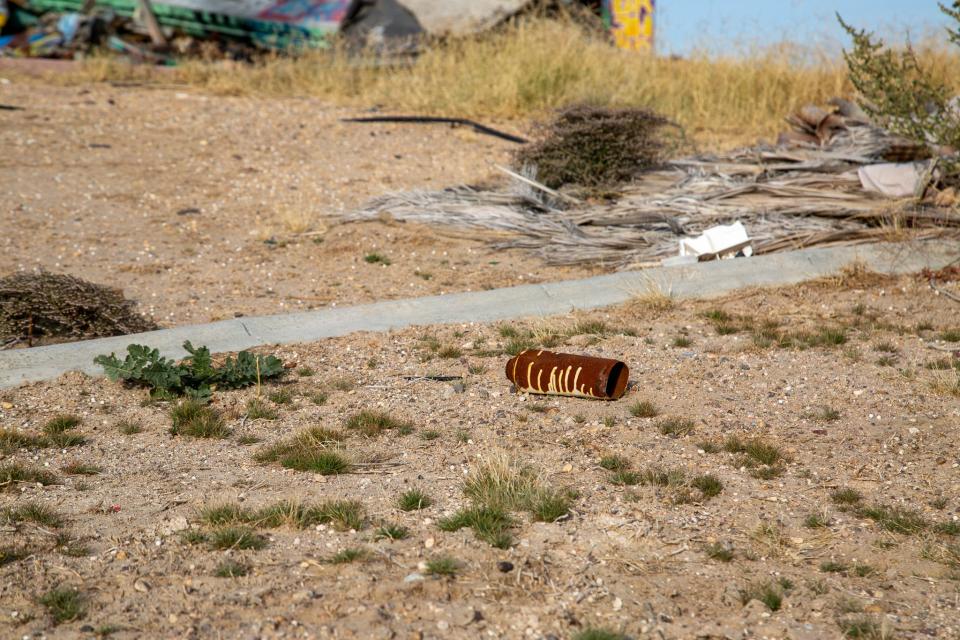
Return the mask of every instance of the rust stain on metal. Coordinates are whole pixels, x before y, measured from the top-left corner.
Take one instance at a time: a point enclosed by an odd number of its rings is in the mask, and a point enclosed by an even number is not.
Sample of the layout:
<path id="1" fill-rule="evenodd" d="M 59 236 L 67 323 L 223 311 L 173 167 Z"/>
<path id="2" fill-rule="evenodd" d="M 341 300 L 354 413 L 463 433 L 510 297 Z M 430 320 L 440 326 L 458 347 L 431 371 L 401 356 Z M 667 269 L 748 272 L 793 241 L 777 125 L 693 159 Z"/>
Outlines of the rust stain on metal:
<path id="1" fill-rule="evenodd" d="M 550 352 L 543 350 L 527 350 L 508 360 L 505 375 L 520 390 L 531 393 L 573 396 L 617 400 L 625 393 L 629 377 L 629 370 L 625 363 L 619 360 Z"/>

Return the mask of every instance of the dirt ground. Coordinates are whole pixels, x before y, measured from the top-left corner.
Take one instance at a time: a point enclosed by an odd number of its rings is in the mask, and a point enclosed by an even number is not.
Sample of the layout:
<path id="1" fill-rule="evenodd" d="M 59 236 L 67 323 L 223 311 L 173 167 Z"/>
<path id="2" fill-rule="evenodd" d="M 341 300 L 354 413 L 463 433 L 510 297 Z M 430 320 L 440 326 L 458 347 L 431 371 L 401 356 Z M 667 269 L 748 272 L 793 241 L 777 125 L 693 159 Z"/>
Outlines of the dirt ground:
<path id="1" fill-rule="evenodd" d="M 2 544 L 22 552 L 0 567 L 1 637 L 230 638 L 572 638 L 587 630 L 607 629 L 636 638 L 960 638 L 960 465 L 956 435 L 960 416 L 956 304 L 931 292 L 922 279 L 862 276 L 781 289 L 744 291 L 720 300 L 673 303 L 651 297 L 603 312 L 498 325 L 423 327 L 380 335 L 360 335 L 271 350 L 297 369 L 261 393 L 289 390 L 292 401 L 275 405 L 277 420 L 244 417 L 255 389 L 215 392 L 213 406 L 227 415 L 231 436 L 218 440 L 170 436 L 169 404 L 143 404 L 144 392 L 76 374 L 0 393 L 0 426 L 32 435 L 57 414 L 76 414 L 86 444 L 58 449 L 20 448 L 2 460 L 56 473 L 57 484 L 11 483 L 0 490 L 0 508 L 8 509 Z M 496 549 L 467 530 L 442 531 L 439 522 L 467 504 L 463 482 L 471 468 L 502 453 L 537 469 L 543 484 L 573 495 L 568 514 L 553 523 L 533 522 L 528 513 L 514 512 L 513 546 Z M 503 348 L 527 335 L 563 350 L 623 359 L 631 369 L 632 389 L 616 402 L 516 395 L 505 378 Z M 212 550 L 199 536 L 214 531 L 200 511 L 226 503 L 255 510 L 286 499 L 314 505 L 333 499 L 358 499 L 366 512 L 361 529 L 342 531 L 331 525 L 262 527 L 263 550 Z M 349 431 L 340 451 L 358 464 L 348 473 L 325 476 L 254 462 L 254 453 L 310 426 Z M 367 438 L 344 427 L 348 417 L 363 409 L 381 410 L 414 426 Z M 55 587 L 78 589 L 84 617 L 56 625 L 39 598 Z M 731 435 L 768 444 L 767 466 L 722 448 Z M 60 529 L 9 516 L 33 501 L 64 516 Z M 635 486 L 599 465 L 610 454 L 622 456 L 641 479 Z M 435 501 L 421 511 L 401 511 L 397 498 L 417 486 Z M 441 556 L 460 563 L 455 577 L 430 576 L 424 564 Z M 688 479 L 661 487 L 644 472 L 655 468 Z M 704 473 L 723 483 L 714 497 L 692 488 Z M 250 569 L 243 577 L 216 577 L 226 558 Z M 377 538 L 383 522 L 408 528 L 405 540 Z M 97 466 L 95 475 L 69 475 L 61 469 L 74 461 Z M 636 418 L 629 409 L 638 401 L 650 401 L 658 416 Z M 332 563 L 335 553 L 362 548 L 367 554 L 349 563 Z M 463 386 L 416 377 L 437 374 L 463 376 Z M 126 436 L 117 429 L 124 421 L 141 426 L 142 432 Z M 670 418 L 691 420 L 689 427 L 670 434 Z"/>
<path id="2" fill-rule="evenodd" d="M 483 289 L 594 273 L 591 269 L 548 268 L 520 251 L 492 251 L 483 242 L 449 238 L 422 226 L 376 223 L 335 225 L 334 216 L 392 190 L 433 189 L 500 179 L 491 164 L 506 162 L 514 145 L 464 129 L 435 125 L 348 124 L 339 119 L 359 114 L 310 99 L 257 99 L 210 96 L 182 87 L 158 88 L 100 85 L 63 87 L 7 74 L 0 84 L 0 103 L 24 108 L 20 111 L 0 110 L 0 240 L 0 277 L 12 271 L 44 269 L 119 287 L 162 326 L 198 323 L 238 315 L 260 315 L 401 297 Z M 524 124 L 491 122 L 493 126 L 522 133 Z M 376 253 L 386 257 L 391 264 L 365 262 L 364 257 Z"/>

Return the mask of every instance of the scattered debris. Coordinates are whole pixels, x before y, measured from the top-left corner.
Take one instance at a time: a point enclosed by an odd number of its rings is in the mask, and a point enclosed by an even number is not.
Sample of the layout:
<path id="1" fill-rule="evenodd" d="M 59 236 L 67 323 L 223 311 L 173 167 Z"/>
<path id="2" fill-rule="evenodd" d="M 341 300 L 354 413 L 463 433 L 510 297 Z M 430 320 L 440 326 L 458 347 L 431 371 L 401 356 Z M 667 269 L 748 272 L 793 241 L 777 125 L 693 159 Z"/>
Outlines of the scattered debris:
<path id="1" fill-rule="evenodd" d="M 135 311 L 135 302 L 124 298 L 121 290 L 92 283 L 64 274 L 41 273 L 17 273 L 0 279 L 0 348 L 8 348 L 21 343 L 31 346 L 36 342 L 47 343 L 115 336 L 154 330 L 159 327 L 150 319 L 142 316 Z"/>
<path id="2" fill-rule="evenodd" d="M 886 163 L 861 166 L 858 170 L 858 176 L 865 191 L 877 192 L 885 196 L 894 198 L 911 197 L 915 196 L 929 163 L 919 162 L 911 162 L 909 163 Z"/>
<path id="3" fill-rule="evenodd" d="M 549 265 L 603 264 L 620 269 L 659 265 L 664 258 L 677 257 L 677 240 L 689 241 L 712 227 L 740 222 L 749 229 L 754 255 L 813 246 L 869 242 L 887 238 L 893 228 L 908 231 L 915 240 L 956 234 L 960 227 L 960 215 L 955 209 L 939 208 L 936 203 L 955 203 L 952 190 L 937 190 L 937 174 L 926 170 L 921 181 L 930 185 L 922 200 L 893 204 L 880 193 L 863 189 L 858 169 L 888 162 L 918 162 L 928 157 L 930 150 L 869 123 L 853 104 L 835 99 L 835 111 L 804 109 L 791 119 L 798 133 L 808 137 L 785 136 L 776 147 L 764 144 L 717 155 L 704 155 L 659 161 L 664 167 L 644 172 L 642 181 L 621 188 L 617 202 L 574 203 L 547 193 L 518 178 L 504 190 L 488 191 L 461 186 L 434 192 L 418 191 L 383 195 L 345 217 L 349 221 L 372 220 L 388 214 L 392 219 L 453 227 L 472 237 L 486 237 L 495 248 L 531 249 Z M 538 165 L 538 169 L 556 162 L 557 172 L 582 171 L 593 162 L 593 146 L 566 142 L 552 148 L 549 161 Z M 615 175 L 634 175 L 641 166 L 634 161 L 615 162 Z M 548 179 L 539 169 L 535 179 L 551 189 L 566 180 Z M 521 148 L 517 159 L 522 163 L 540 142 Z M 652 152 L 662 144 L 648 138 L 641 146 Z"/>
<path id="4" fill-rule="evenodd" d="M 620 399 L 626 390 L 630 372 L 625 363 L 616 360 L 530 349 L 522 352 L 508 361 L 506 367 L 506 376 L 519 390 L 531 393 L 586 397 L 598 399 Z"/>
<path id="5" fill-rule="evenodd" d="M 742 222 L 738 221 L 729 225 L 720 225 L 707 229 L 698 237 L 679 240 L 679 253 L 678 258 L 688 258 L 687 262 L 707 261 L 706 260 L 739 256 L 749 257 L 752 253 L 751 241 Z"/>

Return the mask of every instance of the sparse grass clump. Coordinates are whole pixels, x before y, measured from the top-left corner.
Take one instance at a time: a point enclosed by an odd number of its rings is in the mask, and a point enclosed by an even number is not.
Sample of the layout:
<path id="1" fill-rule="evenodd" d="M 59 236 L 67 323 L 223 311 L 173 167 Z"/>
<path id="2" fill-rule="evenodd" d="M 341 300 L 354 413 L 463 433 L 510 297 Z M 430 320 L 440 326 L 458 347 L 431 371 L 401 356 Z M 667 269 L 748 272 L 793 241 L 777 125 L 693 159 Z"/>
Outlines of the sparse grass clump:
<path id="1" fill-rule="evenodd" d="M 363 410 L 347 418 L 346 428 L 359 431 L 365 435 L 372 437 L 380 435 L 387 430 L 400 428 L 404 426 L 410 426 L 408 422 L 395 418 L 386 412 L 371 410 Z"/>
<path id="2" fill-rule="evenodd" d="M 638 478 L 641 483 L 648 486 L 667 487 L 677 488 L 682 486 L 686 481 L 686 475 L 681 469 L 666 469 L 658 467 L 649 467 L 639 474 Z"/>
<path id="3" fill-rule="evenodd" d="M 745 454 L 755 462 L 760 464 L 771 465 L 783 460 L 784 456 L 778 448 L 759 439 L 752 439 L 745 442 L 736 436 L 729 436 L 723 445 L 724 450 L 731 453 L 740 453 Z"/>
<path id="4" fill-rule="evenodd" d="M 85 437 L 72 431 L 81 424 L 80 418 L 72 415 L 62 415 L 49 420 L 43 427 L 44 436 L 43 440 L 47 442 L 49 446 L 66 447 L 81 445 L 85 442 Z"/>
<path id="5" fill-rule="evenodd" d="M 352 390 L 356 387 L 356 383 L 351 379 L 347 377 L 339 377 L 331 379 L 328 383 L 329 387 L 339 391 L 347 392 Z"/>
<path id="6" fill-rule="evenodd" d="M 681 348 L 686 348 L 692 345 L 693 343 L 692 339 L 685 335 L 681 335 L 674 338 L 672 343 L 674 347 Z"/>
<path id="7" fill-rule="evenodd" d="M 267 543 L 266 539 L 257 533 L 252 528 L 241 526 L 227 526 L 221 528 L 215 529 L 209 537 L 209 544 L 213 549 L 222 550 L 259 550 L 265 547 Z"/>
<path id="8" fill-rule="evenodd" d="M 784 588 L 780 583 L 772 581 L 755 583 L 740 591 L 741 602 L 744 606 L 752 600 L 757 600 L 763 603 L 770 611 L 778 611 L 782 605 L 784 594 Z"/>
<path id="9" fill-rule="evenodd" d="M 365 255 L 363 259 L 369 264 L 380 264 L 386 266 L 392 265 L 392 261 L 389 258 L 382 254 L 377 252 L 372 252 Z"/>
<path id="10" fill-rule="evenodd" d="M 420 437 L 422 440 L 429 441 L 435 440 L 441 437 L 441 433 L 436 430 L 425 430 L 420 433 Z"/>
<path id="11" fill-rule="evenodd" d="M 277 411 L 262 400 L 258 398 L 250 398 L 246 405 L 246 415 L 249 420 L 275 420 L 279 417 Z"/>
<path id="12" fill-rule="evenodd" d="M 661 420 L 657 423 L 657 427 L 661 434 L 672 438 L 676 438 L 688 435 L 693 432 L 695 425 L 694 421 L 689 419 L 676 417 L 669 417 Z"/>
<path id="13" fill-rule="evenodd" d="M 82 619 L 86 614 L 86 598 L 78 590 L 67 587 L 60 587 L 47 592 L 39 598 L 39 603 L 46 608 L 55 625 Z"/>
<path id="14" fill-rule="evenodd" d="M 30 483 L 39 484 L 45 486 L 59 483 L 57 477 L 53 474 L 44 470 L 25 466 L 18 463 L 8 463 L 0 466 L 0 490 L 15 491 L 19 483 Z"/>
<path id="15" fill-rule="evenodd" d="M 514 524 L 513 520 L 507 512 L 501 508 L 481 505 L 464 508 L 458 511 L 449 517 L 440 520 L 437 525 L 441 530 L 451 532 L 464 528 L 472 529 L 476 537 L 497 548 L 506 549 L 512 545 L 512 537 L 509 530 Z"/>
<path id="16" fill-rule="evenodd" d="M 871 519 L 884 529 L 893 533 L 910 534 L 917 533 L 927 528 L 929 524 L 919 512 L 912 510 L 878 504 L 870 506 L 861 507 L 856 510 L 858 516 Z"/>
<path id="17" fill-rule="evenodd" d="M 399 508 L 404 511 L 413 511 L 427 508 L 433 504 L 433 500 L 426 493 L 419 489 L 414 488 L 406 491 L 399 497 Z"/>
<path id="18" fill-rule="evenodd" d="M 947 342 L 960 342 L 960 327 L 955 329 L 947 329 L 940 333 L 940 340 Z"/>
<path id="19" fill-rule="evenodd" d="M 355 548 L 347 548 L 340 551 L 330 557 L 329 562 L 332 564 L 346 564 L 365 559 L 368 555 L 367 549 L 353 547 Z"/>
<path id="20" fill-rule="evenodd" d="M 616 632 L 601 628 L 588 628 L 579 632 L 573 636 L 572 640 L 630 640 L 629 636 L 622 633 Z"/>
<path id="21" fill-rule="evenodd" d="M 27 548 L 4 545 L 5 546 L 0 546 L 0 568 L 6 565 L 20 560 L 28 556 L 30 552 Z"/>
<path id="22" fill-rule="evenodd" d="M 647 418 L 651 418 L 659 415 L 659 411 L 653 403 L 649 401 L 638 401 L 629 406 L 629 411 L 634 417 Z"/>
<path id="23" fill-rule="evenodd" d="M 262 463 L 276 462 L 286 468 L 317 473 L 323 475 L 335 475 L 349 472 L 353 465 L 342 452 L 342 443 L 345 438 L 342 433 L 320 427 L 313 427 L 300 432 L 291 438 L 265 448 L 254 455 L 256 461 Z"/>
<path id="24" fill-rule="evenodd" d="M 52 528 L 58 528 L 64 525 L 64 521 L 63 517 L 51 508 L 34 501 L 30 501 L 8 509 L 2 512 L 4 519 L 14 524 L 22 522 L 30 522 L 42 526 Z"/>
<path id="25" fill-rule="evenodd" d="M 843 508 L 849 508 L 860 503 L 863 499 L 863 495 L 854 489 L 850 488 L 844 488 L 832 492 L 830 497 L 833 503 Z"/>
<path id="26" fill-rule="evenodd" d="M 704 548 L 704 552 L 709 558 L 723 562 L 730 562 L 735 556 L 734 550 L 731 546 L 717 542 L 709 545 Z"/>
<path id="27" fill-rule="evenodd" d="M 829 523 L 829 518 L 821 513 L 809 513 L 804 519 L 803 523 L 806 528 L 814 529 L 826 527 Z"/>
<path id="28" fill-rule="evenodd" d="M 847 565 L 840 562 L 832 561 L 825 561 L 820 563 L 820 571 L 827 573 L 842 573 L 847 571 L 848 567 Z"/>
<path id="29" fill-rule="evenodd" d="M 625 469 L 621 469 L 614 472 L 610 477 L 611 483 L 618 486 L 633 486 L 638 485 L 641 481 L 641 476 L 639 473 Z"/>
<path id="30" fill-rule="evenodd" d="M 568 496 L 558 492 L 542 491 L 530 507 L 531 514 L 536 521 L 551 523 L 557 521 L 565 516 L 569 513 L 570 505 L 570 500 Z"/>
<path id="31" fill-rule="evenodd" d="M 866 615 L 862 615 L 848 618 L 843 618 L 837 621 L 837 624 L 845 638 L 862 638 L 868 640 L 884 640 L 894 637 L 887 632 L 882 627 L 874 618 Z"/>
<path id="32" fill-rule="evenodd" d="M 446 556 L 440 556 L 431 559 L 426 562 L 426 573 L 430 575 L 446 577 L 454 577 L 459 571 L 461 567 L 461 563 L 452 557 Z"/>
<path id="33" fill-rule="evenodd" d="M 315 375 L 315 370 L 311 367 L 307 366 L 303 366 L 298 368 L 296 372 L 299 377 L 311 377 Z"/>
<path id="34" fill-rule="evenodd" d="M 599 464 L 602 468 L 611 471 L 621 471 L 631 468 L 631 462 L 626 458 L 620 455 L 610 454 L 611 455 L 606 455 L 601 458 Z"/>
<path id="35" fill-rule="evenodd" d="M 694 488 L 700 491 L 705 500 L 718 495 L 723 491 L 723 485 L 722 481 L 712 475 L 707 474 L 705 475 L 700 475 L 694 478 L 691 483 Z"/>
<path id="36" fill-rule="evenodd" d="M 449 345 L 447 345 L 440 348 L 437 352 L 437 356 L 444 359 L 451 359 L 458 358 L 462 356 L 462 350 L 457 347 Z"/>
<path id="37" fill-rule="evenodd" d="M 124 435 L 134 435 L 142 432 L 143 430 L 142 426 L 138 423 L 128 420 L 124 420 L 117 423 L 117 428 L 120 433 Z"/>
<path id="38" fill-rule="evenodd" d="M 561 492 L 542 484 L 533 468 L 528 465 L 517 463 L 502 454 L 476 463 L 465 480 L 464 493 L 473 503 L 471 507 L 465 508 L 440 523 L 441 528 L 452 531 L 466 526 L 473 529 L 477 537 L 499 548 L 507 548 L 513 543 L 508 529 L 513 525 L 510 511 L 528 511 L 535 519 L 547 522 L 554 522 L 567 515 L 573 495 L 568 492 Z"/>
<path id="39" fill-rule="evenodd" d="M 236 561 L 231 559 L 226 559 L 219 564 L 215 570 L 214 574 L 216 577 L 227 578 L 231 578 L 242 577 L 248 574 L 250 569 L 248 565 Z"/>
<path id="40" fill-rule="evenodd" d="M 271 402 L 278 405 L 286 405 L 292 403 L 293 399 L 293 394 L 288 388 L 282 387 L 270 393 L 268 397 Z"/>
<path id="41" fill-rule="evenodd" d="M 409 538 L 410 532 L 408 528 L 394 523 L 383 523 L 376 531 L 374 535 L 375 539 L 380 539 L 384 538 L 394 541 Z"/>
<path id="42" fill-rule="evenodd" d="M 82 423 L 81 419 L 73 415 L 60 415 L 50 420 L 44 424 L 43 429 L 44 433 L 49 434 L 59 434 L 74 429 Z"/>
<path id="43" fill-rule="evenodd" d="M 837 420 L 841 417 L 841 413 L 837 410 L 828 406 L 824 406 L 804 416 L 825 422 L 832 422 Z"/>
<path id="44" fill-rule="evenodd" d="M 68 475 L 96 475 L 102 473 L 102 468 L 98 466 L 77 461 L 74 461 L 60 468 L 61 470 Z"/>
<path id="45" fill-rule="evenodd" d="M 172 421 L 171 434 L 176 435 L 183 435 L 198 438 L 225 438 L 230 435 L 230 431 L 226 426 L 222 416 L 216 410 L 209 406 L 193 400 L 184 400 L 172 408 L 170 413 Z"/>
<path id="46" fill-rule="evenodd" d="M 21 448 L 42 448 L 48 445 L 45 439 L 10 429 L 6 428 L 0 427 L 0 454 L 6 455 L 12 453 Z"/>

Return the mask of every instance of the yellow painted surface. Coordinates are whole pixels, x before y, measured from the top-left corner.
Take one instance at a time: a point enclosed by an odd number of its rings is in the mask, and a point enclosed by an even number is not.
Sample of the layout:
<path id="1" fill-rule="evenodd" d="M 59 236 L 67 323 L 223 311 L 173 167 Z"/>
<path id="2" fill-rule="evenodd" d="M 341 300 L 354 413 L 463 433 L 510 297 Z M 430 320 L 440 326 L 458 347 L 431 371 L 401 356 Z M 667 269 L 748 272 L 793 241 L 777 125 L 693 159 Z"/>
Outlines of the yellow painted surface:
<path id="1" fill-rule="evenodd" d="M 654 27 L 654 0 L 611 0 L 610 9 L 612 33 L 617 46 L 622 49 L 637 51 L 649 51 L 653 49 Z"/>

